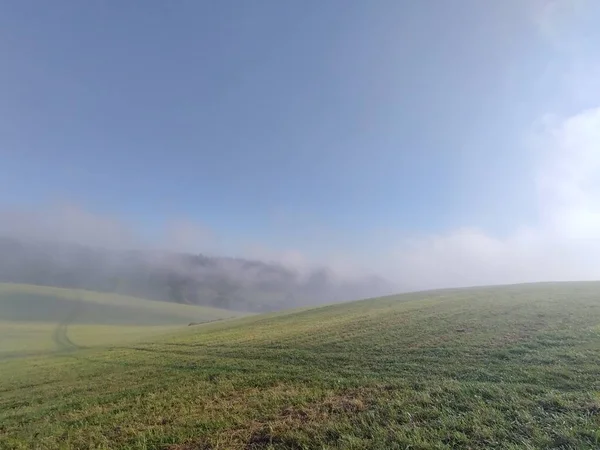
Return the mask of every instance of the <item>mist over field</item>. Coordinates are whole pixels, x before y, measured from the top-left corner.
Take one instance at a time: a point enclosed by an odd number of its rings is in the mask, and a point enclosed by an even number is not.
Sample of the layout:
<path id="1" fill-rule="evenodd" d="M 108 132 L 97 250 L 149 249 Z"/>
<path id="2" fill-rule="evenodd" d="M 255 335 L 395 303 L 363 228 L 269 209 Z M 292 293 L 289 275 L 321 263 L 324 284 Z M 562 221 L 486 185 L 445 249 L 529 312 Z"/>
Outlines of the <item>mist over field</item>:
<path id="1" fill-rule="evenodd" d="M 169 221 L 157 235 L 149 236 L 117 216 L 99 214 L 74 206 L 48 206 L 44 208 L 3 208 L 0 213 L 0 280 L 116 292 L 163 300 L 252 311 L 262 311 L 369 297 L 404 291 L 436 288 L 546 281 L 591 280 L 600 278 L 600 268 L 596 256 L 600 251 L 600 108 L 593 108 L 566 118 L 548 117 L 532 129 L 524 147 L 531 180 L 526 196 L 531 198 L 532 221 L 518 225 L 502 234 L 492 233 L 480 228 L 465 226 L 439 233 L 408 235 L 392 231 L 367 233 L 347 248 L 329 248 L 327 242 L 335 242 L 333 231 L 315 235 L 314 240 L 330 250 L 328 254 L 315 255 L 301 248 L 272 248 L 236 241 L 227 246 L 222 243 L 232 241 L 226 234 L 193 222 Z"/>
<path id="2" fill-rule="evenodd" d="M 0 238 L 0 282 L 20 283 L 84 289 L 129 295 L 150 299 L 180 303 L 210 306 L 240 311 L 267 311 L 355 299 L 387 294 L 393 289 L 390 283 L 377 276 L 350 278 L 340 277 L 327 268 L 298 269 L 279 263 L 254 260 L 145 249 L 131 250 L 109 249 L 66 242 L 12 238 Z"/>
<path id="3" fill-rule="evenodd" d="M 600 251 L 600 110 L 596 107 L 567 118 L 547 118 L 532 131 L 526 145 L 532 181 L 530 186 L 534 221 L 520 225 L 500 236 L 475 227 L 463 227 L 436 234 L 402 235 L 393 232 L 365 234 L 359 242 L 366 250 L 334 249 L 327 255 L 316 256 L 307 251 L 291 248 L 269 249 L 265 245 L 258 251 L 245 241 L 226 247 L 227 235 L 191 222 L 169 221 L 158 235 L 148 236 L 118 217 L 94 213 L 75 206 L 48 206 L 44 208 L 5 208 L 0 211 L 0 281 L 51 285 L 121 293 L 168 301 L 251 311 L 263 311 L 376 296 L 410 290 L 530 282 L 600 279 L 600 269 L 596 256 Z M 317 242 L 328 242 L 326 235 L 314 237 Z"/>

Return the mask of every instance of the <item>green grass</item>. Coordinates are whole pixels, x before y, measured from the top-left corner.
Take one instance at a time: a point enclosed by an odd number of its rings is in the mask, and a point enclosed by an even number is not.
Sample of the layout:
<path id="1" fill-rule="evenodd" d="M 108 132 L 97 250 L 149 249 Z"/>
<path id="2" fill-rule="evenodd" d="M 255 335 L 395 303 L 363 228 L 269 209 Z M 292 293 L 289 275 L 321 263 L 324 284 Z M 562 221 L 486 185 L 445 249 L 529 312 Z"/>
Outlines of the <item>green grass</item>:
<path id="1" fill-rule="evenodd" d="M 0 361 L 0 448 L 20 448 L 261 449 L 355 449 L 552 448 L 571 449 L 600 448 L 600 283 L 568 283 L 441 291 L 402 295 L 295 312 L 252 317 L 191 327 L 133 344 L 116 344 L 103 349 L 84 349 L 63 354 Z"/>
<path id="2" fill-rule="evenodd" d="M 127 340 L 144 338 L 186 325 L 191 322 L 204 322 L 241 316 L 237 313 L 213 308 L 184 305 L 153 301 L 131 297 L 98 293 L 87 291 L 27 285 L 0 283 L 0 359 L 47 352 L 72 350 L 82 347 L 89 347 L 123 342 Z"/>

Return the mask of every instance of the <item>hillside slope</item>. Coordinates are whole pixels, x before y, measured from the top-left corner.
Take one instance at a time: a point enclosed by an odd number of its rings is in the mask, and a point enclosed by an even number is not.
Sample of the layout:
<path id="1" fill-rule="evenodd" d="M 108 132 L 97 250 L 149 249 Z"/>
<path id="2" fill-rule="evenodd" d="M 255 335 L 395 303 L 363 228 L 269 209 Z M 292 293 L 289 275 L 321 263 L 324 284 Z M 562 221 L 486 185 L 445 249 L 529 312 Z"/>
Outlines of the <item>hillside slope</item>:
<path id="1" fill-rule="evenodd" d="M 94 346 L 108 343 L 121 342 L 127 338 L 146 337 L 157 332 L 187 325 L 191 322 L 198 323 L 237 317 L 244 314 L 214 308 L 167 303 L 131 297 L 99 293 L 89 291 L 27 285 L 0 283 L 0 358 L 35 352 L 72 349 L 82 346 Z"/>
<path id="2" fill-rule="evenodd" d="M 61 356 L 0 362 L 0 418 L 3 442 L 10 448 L 28 448 L 34 443 L 42 448 L 123 448 L 174 449 L 331 448 L 349 449 L 384 448 L 400 449 L 501 448 L 598 448 L 600 444 L 600 283 L 567 283 L 440 291 L 405 295 L 204 325 L 135 345 L 116 345 L 107 350 L 84 350 Z"/>

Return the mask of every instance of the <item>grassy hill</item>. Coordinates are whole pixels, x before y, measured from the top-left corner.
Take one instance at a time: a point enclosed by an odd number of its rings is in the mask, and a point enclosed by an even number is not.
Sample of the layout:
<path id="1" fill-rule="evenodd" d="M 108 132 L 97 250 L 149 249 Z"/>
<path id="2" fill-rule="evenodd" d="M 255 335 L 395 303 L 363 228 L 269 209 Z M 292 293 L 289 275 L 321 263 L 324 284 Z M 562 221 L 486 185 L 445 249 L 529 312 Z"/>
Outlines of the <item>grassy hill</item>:
<path id="1" fill-rule="evenodd" d="M 345 449 L 558 448 L 567 449 L 600 448 L 600 283 L 566 283 L 455 290 L 409 294 L 287 313 L 264 315 L 192 327 L 134 344 L 117 344 L 104 349 L 85 349 L 63 354 L 0 361 L 0 448 L 78 448 L 213 449 L 304 448 Z"/>
<path id="2" fill-rule="evenodd" d="M 158 332 L 166 331 L 193 322 L 204 322 L 240 316 L 238 313 L 207 307 L 192 306 L 152 301 L 131 297 L 86 291 L 27 285 L 0 283 L 0 358 L 25 354 L 59 350 L 70 350 L 84 346 L 95 346 L 110 343 L 121 342 L 126 339 L 147 337 Z"/>

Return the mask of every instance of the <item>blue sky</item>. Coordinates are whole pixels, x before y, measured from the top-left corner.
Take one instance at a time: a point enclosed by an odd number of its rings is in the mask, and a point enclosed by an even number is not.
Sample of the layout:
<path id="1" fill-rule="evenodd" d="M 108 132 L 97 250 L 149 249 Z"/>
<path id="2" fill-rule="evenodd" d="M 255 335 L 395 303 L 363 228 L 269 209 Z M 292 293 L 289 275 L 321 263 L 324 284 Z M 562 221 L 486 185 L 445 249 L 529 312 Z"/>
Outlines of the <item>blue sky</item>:
<path id="1" fill-rule="evenodd" d="M 285 255 L 328 263 L 386 261 L 377 270 L 389 276 L 414 261 L 399 260 L 389 248 L 417 247 L 415 258 L 437 260 L 437 255 L 426 256 L 432 239 L 453 239 L 467 229 L 505 245 L 526 229 L 546 230 L 559 208 L 540 197 L 539 173 L 559 157 L 540 157 L 531 144 L 567 132 L 568 120 L 600 106 L 597 83 L 600 7 L 592 1 L 560 0 L 417 2 L 389 0 L 366 1 L 286 2 L 264 0 L 255 2 L 148 1 L 144 2 L 3 2 L 0 6 L 0 209 L 71 218 L 72 211 L 113 223 L 152 240 L 162 240 L 167 233 L 184 249 L 189 236 L 191 250 L 274 257 Z M 600 142 L 585 142 L 584 146 L 600 151 Z M 481 265 L 482 255 L 476 255 L 468 264 Z M 469 252 L 459 245 L 458 256 Z M 548 272 L 536 276 L 557 277 Z"/>

